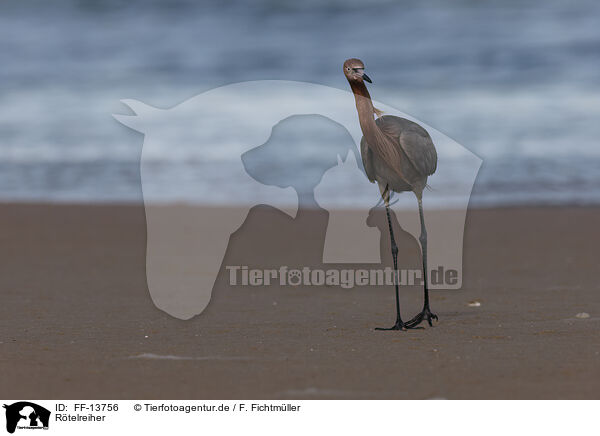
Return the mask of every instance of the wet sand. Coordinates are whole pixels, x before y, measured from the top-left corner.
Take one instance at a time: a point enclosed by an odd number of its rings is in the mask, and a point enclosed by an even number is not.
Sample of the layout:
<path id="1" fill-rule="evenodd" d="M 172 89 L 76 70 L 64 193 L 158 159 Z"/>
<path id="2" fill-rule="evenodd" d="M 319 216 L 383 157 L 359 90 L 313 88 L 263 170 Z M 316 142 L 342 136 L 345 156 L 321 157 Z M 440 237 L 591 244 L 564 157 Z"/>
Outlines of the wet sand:
<path id="1" fill-rule="evenodd" d="M 432 308 L 440 320 L 433 328 L 403 332 L 377 332 L 372 327 L 392 325 L 394 318 L 394 293 L 389 287 L 230 287 L 227 272 L 223 268 L 206 312 L 188 321 L 178 320 L 155 308 L 149 295 L 145 275 L 146 223 L 142 206 L 4 205 L 0 205 L 0 287 L 1 291 L 0 390 L 5 398 L 54 399 L 235 399 L 246 398 L 315 399 L 428 399 L 600 398 L 600 286 L 598 276 L 600 208 L 512 208 L 468 211 L 465 233 L 463 290 L 432 292 Z M 252 211 L 254 231 L 232 235 L 224 264 L 303 264 L 320 243 L 311 232 L 293 232 L 299 221 L 286 221 L 267 207 Z M 401 265 L 418 267 L 418 241 L 400 232 Z M 420 287 L 403 288 L 402 304 L 406 319 L 418 310 L 423 297 Z M 301 211 L 302 229 L 322 228 L 324 216 L 318 211 Z M 575 318 L 579 312 L 589 313 L 590 318 Z M 256 240 L 268 229 L 270 238 Z M 479 308 L 467 305 L 471 301 L 481 302 Z M 271 217 L 281 225 L 269 225 Z"/>

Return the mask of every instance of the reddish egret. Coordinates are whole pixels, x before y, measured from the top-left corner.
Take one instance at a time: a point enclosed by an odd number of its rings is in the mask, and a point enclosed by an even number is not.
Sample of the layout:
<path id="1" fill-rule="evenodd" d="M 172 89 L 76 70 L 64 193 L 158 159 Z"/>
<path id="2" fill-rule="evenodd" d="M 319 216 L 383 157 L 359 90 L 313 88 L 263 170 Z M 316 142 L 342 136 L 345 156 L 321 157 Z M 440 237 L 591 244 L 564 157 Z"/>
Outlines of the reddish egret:
<path id="1" fill-rule="evenodd" d="M 371 83 L 371 79 L 364 73 L 364 63 L 358 59 L 349 59 L 344 62 L 343 70 L 355 97 L 360 126 L 363 133 L 361 141 L 361 154 L 366 174 L 371 182 L 377 182 L 386 210 L 391 242 L 391 248 L 395 272 L 397 272 L 397 258 L 398 248 L 395 242 L 389 210 L 391 193 L 396 192 L 412 191 L 417 197 L 420 217 L 421 233 L 419 239 L 422 250 L 422 257 L 424 288 L 424 303 L 422 311 L 408 322 L 403 322 L 400 313 L 399 293 L 397 279 L 395 284 L 397 317 L 395 325 L 390 328 L 377 328 L 377 330 L 403 330 L 416 327 L 425 319 L 431 327 L 432 321 L 439 319 L 430 309 L 427 279 L 427 234 L 424 219 L 422 201 L 422 193 L 427 184 L 427 178 L 435 172 L 437 165 L 437 153 L 431 138 L 426 130 L 419 125 L 406 119 L 394 116 L 380 116 L 381 112 L 374 108 L 365 81 Z"/>

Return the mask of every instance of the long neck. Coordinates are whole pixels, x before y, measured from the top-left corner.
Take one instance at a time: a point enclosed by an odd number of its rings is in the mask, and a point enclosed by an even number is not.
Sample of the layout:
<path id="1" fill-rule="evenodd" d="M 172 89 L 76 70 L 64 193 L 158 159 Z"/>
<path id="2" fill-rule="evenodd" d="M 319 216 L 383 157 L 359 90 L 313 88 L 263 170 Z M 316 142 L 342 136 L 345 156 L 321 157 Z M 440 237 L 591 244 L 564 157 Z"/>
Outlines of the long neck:
<path id="1" fill-rule="evenodd" d="M 368 144 L 376 144 L 387 140 L 386 136 L 375 123 L 374 114 L 374 109 L 369 92 L 368 91 L 364 82 L 360 81 L 349 81 L 352 90 L 355 97 L 355 101 L 360 123 L 361 129 Z"/>
<path id="2" fill-rule="evenodd" d="M 370 95 L 364 83 L 365 82 L 349 81 L 351 88 L 355 97 L 355 101 L 361 127 L 364 134 L 366 128 L 368 130 L 376 127 L 374 120 L 374 110 Z"/>

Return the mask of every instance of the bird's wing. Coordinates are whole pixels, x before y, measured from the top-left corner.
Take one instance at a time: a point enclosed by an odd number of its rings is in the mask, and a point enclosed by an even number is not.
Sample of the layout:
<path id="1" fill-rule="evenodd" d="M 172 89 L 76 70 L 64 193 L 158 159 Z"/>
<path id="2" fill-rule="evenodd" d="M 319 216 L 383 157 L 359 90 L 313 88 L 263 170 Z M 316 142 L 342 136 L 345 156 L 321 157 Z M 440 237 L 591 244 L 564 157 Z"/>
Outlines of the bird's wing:
<path id="1" fill-rule="evenodd" d="M 400 147 L 412 165 L 421 175 L 428 176 L 434 173 L 437 167 L 437 153 L 432 140 L 427 131 L 419 125 L 409 120 L 403 118 L 392 116 L 385 116 L 376 120 L 377 124 L 383 132 L 392 137 L 396 138 Z"/>
<path id="2" fill-rule="evenodd" d="M 373 160 L 372 152 L 369 147 L 364 137 L 360 141 L 361 155 L 364 169 L 367 176 L 370 182 L 374 183 L 376 179 L 376 173 Z"/>
<path id="3" fill-rule="evenodd" d="M 437 165 L 437 153 L 432 140 L 428 134 L 424 135 L 421 132 L 408 130 L 401 133 L 399 139 L 399 143 L 414 167 L 423 175 L 431 175 L 436 171 Z"/>

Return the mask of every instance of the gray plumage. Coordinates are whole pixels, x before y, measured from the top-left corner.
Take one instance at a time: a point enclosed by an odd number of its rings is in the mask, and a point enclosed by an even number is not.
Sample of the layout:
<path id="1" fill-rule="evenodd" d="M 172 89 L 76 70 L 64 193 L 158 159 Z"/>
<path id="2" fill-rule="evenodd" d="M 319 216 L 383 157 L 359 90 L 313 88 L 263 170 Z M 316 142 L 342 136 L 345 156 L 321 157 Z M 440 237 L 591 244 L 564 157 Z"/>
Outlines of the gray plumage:
<path id="1" fill-rule="evenodd" d="M 376 125 L 391 139 L 390 143 L 396 150 L 398 157 L 399 170 L 395 169 L 370 147 L 364 136 L 361 140 L 361 154 L 364 168 L 368 179 L 372 182 L 377 182 L 379 186 L 388 186 L 393 192 L 413 191 L 420 199 L 423 190 L 427 184 L 427 178 L 435 172 L 437 167 L 437 153 L 432 140 L 427 131 L 419 125 L 404 118 L 386 115 L 375 120 Z"/>

